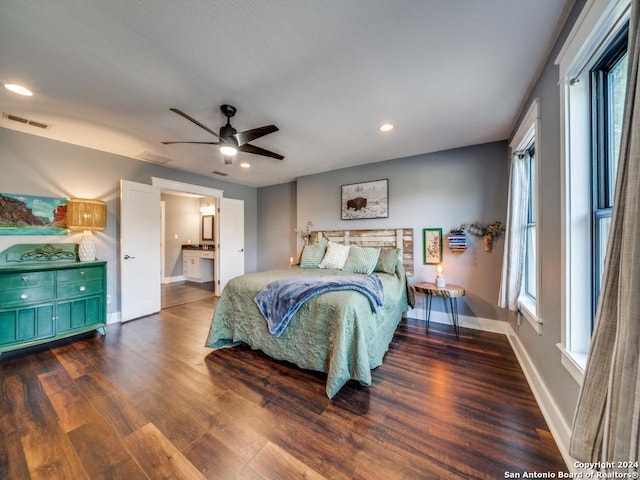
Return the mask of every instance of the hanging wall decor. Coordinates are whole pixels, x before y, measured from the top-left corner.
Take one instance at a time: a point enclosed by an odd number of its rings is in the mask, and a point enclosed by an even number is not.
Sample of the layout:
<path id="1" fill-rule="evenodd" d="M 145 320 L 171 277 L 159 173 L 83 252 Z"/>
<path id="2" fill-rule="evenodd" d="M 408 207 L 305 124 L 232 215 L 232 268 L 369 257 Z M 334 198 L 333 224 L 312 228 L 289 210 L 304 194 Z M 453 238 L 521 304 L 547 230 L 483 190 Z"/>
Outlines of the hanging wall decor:
<path id="1" fill-rule="evenodd" d="M 380 180 L 347 185 L 341 186 L 341 219 L 346 220 L 357 219 L 388 218 L 388 179 Z"/>
<path id="2" fill-rule="evenodd" d="M 462 229 L 452 229 L 449 233 L 448 238 L 448 242 L 449 248 L 452 253 L 463 253 L 467 248 L 467 241 L 466 232 Z"/>
<path id="3" fill-rule="evenodd" d="M 443 245 L 442 237 L 442 228 L 425 228 L 423 231 L 423 237 L 424 259 L 423 263 L 429 265 L 442 263 L 442 243 Z"/>
<path id="4" fill-rule="evenodd" d="M 67 198 L 0 193 L 0 235 L 67 235 L 68 231 L 66 227 L 66 210 Z"/>

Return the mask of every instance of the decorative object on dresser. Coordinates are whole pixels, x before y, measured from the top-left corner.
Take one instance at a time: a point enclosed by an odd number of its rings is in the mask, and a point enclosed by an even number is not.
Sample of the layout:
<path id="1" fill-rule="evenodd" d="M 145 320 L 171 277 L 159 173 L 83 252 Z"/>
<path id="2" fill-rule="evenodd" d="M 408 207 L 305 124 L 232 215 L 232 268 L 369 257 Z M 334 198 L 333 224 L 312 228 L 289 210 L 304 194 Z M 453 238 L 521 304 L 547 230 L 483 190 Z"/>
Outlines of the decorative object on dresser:
<path id="1" fill-rule="evenodd" d="M 388 218 L 388 179 L 373 181 L 347 185 L 342 185 L 341 190 L 341 220 L 377 218 Z"/>
<path id="2" fill-rule="evenodd" d="M 82 237 L 79 246 L 79 257 L 80 261 L 93 261 L 96 257 L 96 250 L 92 232 L 104 231 L 106 224 L 106 206 L 103 201 L 87 199 L 71 198 L 67 204 L 67 229 L 72 230 L 83 231 Z"/>
<path id="3" fill-rule="evenodd" d="M 106 323 L 106 262 L 100 261 L 79 263 L 77 257 L 77 245 L 73 243 L 57 243 L 53 244 L 23 244 L 15 245 L 0 253 L 0 353 L 43 343 L 95 330 L 103 334 Z"/>
<path id="4" fill-rule="evenodd" d="M 442 228 L 425 228 L 423 231 L 423 247 L 424 257 L 423 263 L 427 265 L 436 265 L 442 263 Z"/>

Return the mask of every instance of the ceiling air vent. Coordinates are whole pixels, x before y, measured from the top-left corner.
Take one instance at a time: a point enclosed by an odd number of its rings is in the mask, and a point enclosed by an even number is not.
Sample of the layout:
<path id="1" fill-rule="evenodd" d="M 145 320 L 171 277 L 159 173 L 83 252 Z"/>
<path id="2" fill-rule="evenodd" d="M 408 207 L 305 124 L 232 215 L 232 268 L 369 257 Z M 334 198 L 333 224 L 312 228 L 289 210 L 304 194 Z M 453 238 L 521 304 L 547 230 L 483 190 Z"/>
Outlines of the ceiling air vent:
<path id="1" fill-rule="evenodd" d="M 218 171 L 212 171 L 212 173 L 220 176 L 229 176 L 227 175 L 229 174 L 225 173 Z"/>
<path id="2" fill-rule="evenodd" d="M 20 123 L 43 129 L 49 129 L 52 125 L 41 122 L 35 121 L 4 112 L 3 112 L 1 117 Z"/>
<path id="3" fill-rule="evenodd" d="M 162 165 L 172 161 L 173 159 L 165 156 L 147 151 L 145 151 L 136 156 L 138 159 Z"/>

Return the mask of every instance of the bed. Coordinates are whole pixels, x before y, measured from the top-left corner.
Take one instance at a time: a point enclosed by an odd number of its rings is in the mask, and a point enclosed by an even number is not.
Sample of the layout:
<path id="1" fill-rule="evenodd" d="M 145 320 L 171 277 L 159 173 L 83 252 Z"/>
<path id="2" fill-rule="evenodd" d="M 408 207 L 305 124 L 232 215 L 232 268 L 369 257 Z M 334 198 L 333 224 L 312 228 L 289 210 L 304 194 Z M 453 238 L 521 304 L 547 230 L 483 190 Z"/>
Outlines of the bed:
<path id="1" fill-rule="evenodd" d="M 330 291 L 307 300 L 295 311 L 285 329 L 277 336 L 270 332 L 265 318 L 254 299 L 266 287 L 274 282 L 294 278 L 293 284 L 303 279 L 335 277 L 354 277 L 352 272 L 329 268 L 303 268 L 305 264 L 282 269 L 246 274 L 228 281 L 218 301 L 205 346 L 215 349 L 235 347 L 243 343 L 260 350 L 274 359 L 287 361 L 303 368 L 327 373 L 326 394 L 330 399 L 351 379 L 365 386 L 371 385 L 371 370 L 381 365 L 402 315 L 414 301 L 406 277 L 413 269 L 413 229 L 371 230 L 312 232 L 312 244 L 330 243 L 367 248 L 379 248 L 388 255 L 386 265 L 371 274 L 380 278 L 384 300 L 376 312 L 369 298 L 361 293 L 349 290 Z M 393 269 L 389 261 L 390 255 L 395 255 Z"/>

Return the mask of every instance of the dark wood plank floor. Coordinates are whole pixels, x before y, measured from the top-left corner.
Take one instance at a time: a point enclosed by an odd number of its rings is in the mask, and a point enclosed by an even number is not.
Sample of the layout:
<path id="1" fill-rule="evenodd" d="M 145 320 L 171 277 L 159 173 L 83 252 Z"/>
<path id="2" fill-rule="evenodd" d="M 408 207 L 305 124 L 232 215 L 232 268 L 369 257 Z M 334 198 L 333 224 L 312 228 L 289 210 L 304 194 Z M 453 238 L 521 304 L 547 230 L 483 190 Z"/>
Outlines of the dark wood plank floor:
<path id="1" fill-rule="evenodd" d="M 565 468 L 562 459 L 504 336 L 463 329 L 458 341 L 447 326 L 434 325 L 426 336 L 423 321 L 403 320 L 381 367 L 375 370 L 371 388 L 348 383 L 331 402 L 324 394 L 324 375 L 277 362 L 245 347 L 215 351 L 203 347 L 215 302 L 209 299 L 174 307 L 137 321 L 108 326 L 106 337 L 90 335 L 0 356 L 0 479 L 204 478 L 217 479 L 368 479 L 505 478 L 505 472 L 556 472 Z"/>

